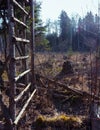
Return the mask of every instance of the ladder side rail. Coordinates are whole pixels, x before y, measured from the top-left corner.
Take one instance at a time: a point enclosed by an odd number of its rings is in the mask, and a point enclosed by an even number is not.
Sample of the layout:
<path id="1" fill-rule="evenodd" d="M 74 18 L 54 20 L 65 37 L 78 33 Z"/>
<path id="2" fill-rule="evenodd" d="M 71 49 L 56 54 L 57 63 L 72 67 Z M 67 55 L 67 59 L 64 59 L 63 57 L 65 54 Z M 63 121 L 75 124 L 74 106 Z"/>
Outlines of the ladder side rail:
<path id="1" fill-rule="evenodd" d="M 14 17 L 14 8 L 12 3 L 11 0 L 8 0 L 8 8 L 9 22 L 9 56 L 11 60 L 10 59 L 9 66 L 9 76 L 10 88 L 10 92 L 9 103 L 10 101 L 9 109 L 12 121 L 14 121 L 16 117 L 16 102 L 15 104 L 14 100 L 16 93 L 16 85 L 14 81 L 13 82 L 13 77 L 17 76 L 16 75 L 16 67 L 15 63 L 12 59 L 16 58 L 15 57 L 15 45 L 12 41 L 12 37 L 16 35 L 15 34 L 14 24 L 11 20 L 12 17 Z"/>

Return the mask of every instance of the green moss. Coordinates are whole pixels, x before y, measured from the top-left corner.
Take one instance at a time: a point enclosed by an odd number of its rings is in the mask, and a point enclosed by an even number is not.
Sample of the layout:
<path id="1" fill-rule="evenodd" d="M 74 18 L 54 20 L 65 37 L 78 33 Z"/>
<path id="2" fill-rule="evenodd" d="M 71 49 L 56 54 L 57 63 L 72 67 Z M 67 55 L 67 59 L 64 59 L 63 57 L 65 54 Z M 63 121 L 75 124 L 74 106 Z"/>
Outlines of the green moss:
<path id="1" fill-rule="evenodd" d="M 47 125 L 47 124 L 51 125 L 49 124 L 53 125 L 54 125 L 58 123 L 58 124 L 61 123 L 71 124 L 76 123 L 81 124 L 82 122 L 82 120 L 78 117 L 70 116 L 64 115 L 66 114 L 63 114 L 59 115 L 51 117 L 41 116 L 43 115 L 38 116 L 38 118 L 36 120 L 36 124 L 40 126 Z"/>

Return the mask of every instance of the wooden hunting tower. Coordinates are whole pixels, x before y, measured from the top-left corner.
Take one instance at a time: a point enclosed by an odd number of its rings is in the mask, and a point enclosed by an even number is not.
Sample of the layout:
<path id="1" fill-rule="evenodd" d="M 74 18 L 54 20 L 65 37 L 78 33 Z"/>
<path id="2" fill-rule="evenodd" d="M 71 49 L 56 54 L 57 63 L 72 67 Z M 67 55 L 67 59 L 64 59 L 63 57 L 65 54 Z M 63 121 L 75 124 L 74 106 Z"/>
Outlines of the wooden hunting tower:
<path id="1" fill-rule="evenodd" d="M 9 129 L 12 130 L 10 129 L 16 130 L 16 127 L 24 111 L 28 105 L 36 90 L 34 90 L 34 7 L 35 3 L 34 0 L 0 0 L 0 13 L 1 21 L 0 23 L 2 23 L 0 34 L 2 34 L 4 40 L 5 41 L 1 43 L 4 45 L 4 54 L 5 60 L 6 70 L 8 77 L 9 87 L 10 91 L 9 98 L 9 109 L 5 114 L 4 110 L 5 106 L 2 101 L 2 95 L 1 93 L 1 98 L 0 100 L 3 113 L 8 125 L 9 125 Z M 17 105 L 16 105 L 21 98 L 22 100 L 22 96 L 29 90 L 31 90 L 27 96 L 29 98 L 26 101 L 25 106 L 24 104 L 22 108 L 17 114 Z M 21 85 L 25 87 L 19 95 L 17 91 L 19 85 Z M 21 65 L 21 68 L 18 68 L 18 64 Z"/>

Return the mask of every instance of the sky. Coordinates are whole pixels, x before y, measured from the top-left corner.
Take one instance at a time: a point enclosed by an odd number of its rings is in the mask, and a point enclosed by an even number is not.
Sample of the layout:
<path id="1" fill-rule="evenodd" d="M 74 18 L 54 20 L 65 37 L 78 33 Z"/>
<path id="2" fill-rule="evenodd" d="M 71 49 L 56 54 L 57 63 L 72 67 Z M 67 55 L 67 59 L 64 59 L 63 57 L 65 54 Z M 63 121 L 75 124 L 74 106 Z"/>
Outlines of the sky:
<path id="1" fill-rule="evenodd" d="M 42 7 L 41 17 L 44 23 L 47 19 L 57 20 L 62 10 L 66 11 L 66 13 L 67 13 L 69 17 L 75 16 L 77 17 L 76 13 L 77 14 L 78 14 L 83 17 L 85 16 L 86 12 L 91 10 L 94 14 L 97 13 L 98 13 L 98 1 L 100 1 L 100 0 L 38 0 L 36 1 L 41 1 L 42 3 L 41 7 Z"/>

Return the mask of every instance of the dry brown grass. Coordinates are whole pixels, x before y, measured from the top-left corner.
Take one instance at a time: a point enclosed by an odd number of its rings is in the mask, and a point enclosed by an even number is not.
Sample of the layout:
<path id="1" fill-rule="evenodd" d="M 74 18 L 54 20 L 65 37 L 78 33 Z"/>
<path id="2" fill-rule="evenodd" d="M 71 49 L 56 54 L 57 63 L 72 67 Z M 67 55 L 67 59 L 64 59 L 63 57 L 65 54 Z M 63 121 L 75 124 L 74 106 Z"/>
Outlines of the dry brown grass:
<path id="1" fill-rule="evenodd" d="M 56 130 L 56 127 L 58 128 L 58 125 L 60 130 L 65 130 L 69 128 L 67 127 L 78 127 L 75 129 L 79 130 L 82 124 L 82 117 L 88 115 L 88 111 L 87 108 L 84 108 L 86 102 L 84 102 L 82 97 L 79 96 L 79 97 L 73 94 L 66 90 L 66 88 L 62 88 L 58 86 L 54 87 L 51 83 L 49 86 L 49 88 L 42 88 L 42 86 L 40 83 L 37 94 L 33 100 L 32 99 L 31 104 L 28 108 L 28 114 L 29 114 L 27 125 L 30 121 L 31 126 L 33 124 L 37 127 L 33 130 L 42 130 L 42 127 L 46 126 L 46 128 L 43 128 L 43 130 Z M 89 91 L 88 84 L 88 74 L 86 74 L 90 71 L 89 67 L 90 67 L 89 63 L 90 64 L 89 56 L 87 55 L 86 57 L 87 61 L 86 65 L 84 65 L 84 63 L 82 60 L 84 56 L 83 54 L 75 54 L 70 56 L 69 58 L 73 63 L 74 70 L 77 69 L 77 72 L 75 71 L 74 75 L 66 75 L 61 78 L 58 81 L 70 86 L 70 87 L 75 88 L 80 90 Z M 36 57 L 35 55 L 35 71 L 40 74 L 40 73 L 47 77 L 54 79 L 57 74 L 59 74 L 62 68 L 63 63 L 66 59 L 67 54 L 63 54 L 59 53 L 60 54 L 55 53 L 51 54 L 43 53 L 38 53 Z M 3 79 L 6 80 L 7 80 L 7 76 L 6 71 L 3 75 Z M 57 91 L 58 97 L 55 97 L 55 91 Z M 74 115 L 72 116 L 66 116 L 68 115 Z M 70 126 L 66 125 L 69 124 L 70 124 Z M 29 65 L 30 67 L 30 63 L 28 63 Z M 85 66 L 86 66 L 85 70 L 84 67 Z M 20 71 L 19 69 L 17 73 Z M 81 130 L 86 130 L 84 129 L 83 129 Z"/>

